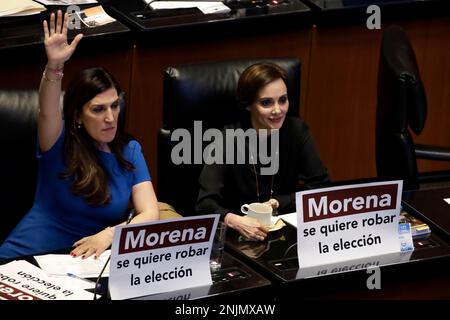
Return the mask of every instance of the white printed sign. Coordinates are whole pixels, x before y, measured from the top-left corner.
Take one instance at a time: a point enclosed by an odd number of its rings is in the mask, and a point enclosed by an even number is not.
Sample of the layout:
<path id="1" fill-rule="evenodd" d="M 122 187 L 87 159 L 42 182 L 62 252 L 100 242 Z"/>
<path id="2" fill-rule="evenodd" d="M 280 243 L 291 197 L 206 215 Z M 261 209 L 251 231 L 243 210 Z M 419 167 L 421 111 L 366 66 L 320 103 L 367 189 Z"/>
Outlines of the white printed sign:
<path id="1" fill-rule="evenodd" d="M 188 300 L 200 298 L 208 296 L 210 291 L 211 285 L 196 287 L 187 288 L 185 289 L 161 293 L 137 298 L 134 300 L 171 300 L 173 301 Z"/>
<path id="2" fill-rule="evenodd" d="M 323 276 L 340 273 L 349 272 L 371 268 L 403 263 L 409 261 L 413 251 L 408 251 L 406 252 L 397 252 L 379 256 L 368 257 L 360 259 L 351 260 L 330 264 L 303 268 L 299 268 L 297 274 L 296 278 L 299 279 L 309 278 Z"/>
<path id="3" fill-rule="evenodd" d="M 220 215 L 207 215 L 199 217 L 189 217 L 178 219 L 157 221 L 141 224 L 136 224 L 117 227 L 114 236 L 111 252 L 111 264 L 109 282 L 110 295 L 112 299 L 124 299 L 200 286 L 212 285 L 209 261 L 214 234 Z"/>
<path id="4" fill-rule="evenodd" d="M 398 227 L 402 188 L 402 181 L 392 181 L 343 186 L 304 191 L 296 193 L 296 199 L 298 226 L 297 230 L 299 267 L 308 267 L 380 255 L 400 251 Z"/>
<path id="5" fill-rule="evenodd" d="M 73 286 L 73 280 L 68 277 L 50 277 L 41 269 L 24 260 L 10 262 L 0 266 L 0 300 L 93 300 L 93 294 L 80 288 Z"/>

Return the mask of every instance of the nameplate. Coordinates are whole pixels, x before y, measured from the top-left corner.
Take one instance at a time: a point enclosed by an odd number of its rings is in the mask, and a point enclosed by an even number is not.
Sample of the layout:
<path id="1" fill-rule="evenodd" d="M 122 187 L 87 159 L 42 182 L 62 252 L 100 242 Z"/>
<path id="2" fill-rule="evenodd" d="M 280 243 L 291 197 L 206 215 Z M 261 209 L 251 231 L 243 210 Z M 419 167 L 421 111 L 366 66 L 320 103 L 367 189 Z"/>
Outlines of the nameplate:
<path id="1" fill-rule="evenodd" d="M 191 217 L 169 220 L 156 221 L 148 223 L 128 225 L 117 227 L 114 235 L 111 252 L 111 262 L 109 284 L 111 299 L 125 299 L 201 286 L 206 286 L 212 284 L 209 262 L 214 233 L 219 220 L 219 215 L 207 215 L 199 217 Z"/>
<path id="2" fill-rule="evenodd" d="M 408 251 L 404 252 L 398 252 L 377 256 L 363 258 L 324 265 L 315 266 L 303 268 L 299 268 L 296 277 L 298 279 L 303 279 L 323 276 L 368 269 L 403 263 L 410 261 L 412 251 Z"/>
<path id="3" fill-rule="evenodd" d="M 171 301 L 190 300 L 205 297 L 207 297 L 211 287 L 211 285 L 207 285 L 209 286 L 194 287 L 173 291 L 167 292 L 136 298 L 136 300 L 166 300 Z"/>
<path id="4" fill-rule="evenodd" d="M 304 191 L 296 193 L 296 199 L 298 226 L 297 230 L 299 267 L 308 267 L 386 254 L 401 251 L 401 245 L 399 241 L 399 216 L 401 201 L 402 181 L 391 181 L 343 186 Z"/>

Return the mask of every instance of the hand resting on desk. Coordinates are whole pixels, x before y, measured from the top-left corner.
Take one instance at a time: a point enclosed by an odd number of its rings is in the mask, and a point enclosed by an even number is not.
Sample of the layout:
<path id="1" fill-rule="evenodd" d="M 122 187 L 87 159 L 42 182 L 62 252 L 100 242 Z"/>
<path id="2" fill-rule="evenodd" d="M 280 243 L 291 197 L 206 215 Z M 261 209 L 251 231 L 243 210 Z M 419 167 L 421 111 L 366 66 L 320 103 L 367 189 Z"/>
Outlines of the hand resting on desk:
<path id="1" fill-rule="evenodd" d="M 230 212 L 226 214 L 224 221 L 230 227 L 236 230 L 245 237 L 250 240 L 257 241 L 263 241 L 267 236 L 268 230 L 256 219 L 251 217 L 245 216 L 240 216 Z"/>

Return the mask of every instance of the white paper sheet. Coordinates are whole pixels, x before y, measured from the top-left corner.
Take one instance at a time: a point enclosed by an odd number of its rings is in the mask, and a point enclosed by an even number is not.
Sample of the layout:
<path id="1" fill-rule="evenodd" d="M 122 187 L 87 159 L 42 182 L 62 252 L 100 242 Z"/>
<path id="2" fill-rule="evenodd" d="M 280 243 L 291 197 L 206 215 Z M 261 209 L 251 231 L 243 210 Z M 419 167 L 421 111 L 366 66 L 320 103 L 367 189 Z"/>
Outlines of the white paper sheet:
<path id="1" fill-rule="evenodd" d="M 17 16 L 37 14 L 45 10 L 45 7 L 31 0 L 0 0 L 0 16 Z"/>
<path id="2" fill-rule="evenodd" d="M 0 292 L 0 300 L 4 299 L 9 300 L 93 300 L 93 294 L 83 289 L 83 286 L 73 281 L 76 280 L 68 277 L 49 277 L 44 271 L 24 260 L 13 261 L 4 265 L 0 266 L 0 273 L 2 276 L 0 279 L 0 286 L 2 289 Z"/>
<path id="3" fill-rule="evenodd" d="M 53 254 L 37 256 L 34 257 L 40 266 L 48 275 L 55 276 L 67 276 L 68 272 L 82 278 L 91 277 L 97 277 L 100 273 L 109 256 L 111 251 L 107 250 L 98 259 L 94 259 L 92 255 L 86 259 L 82 260 L 81 257 L 74 258 L 68 254 L 63 255 L 61 254 Z M 109 262 L 102 276 L 103 277 L 109 276 Z"/>
<path id="4" fill-rule="evenodd" d="M 278 214 L 278 218 L 280 218 L 287 223 L 288 223 L 293 226 L 297 228 L 297 213 L 295 212 L 287 214 L 279 215 Z"/>
<path id="5" fill-rule="evenodd" d="M 88 8 L 81 11 L 76 12 L 76 14 L 81 21 L 88 27 L 96 27 L 110 23 L 116 21 L 116 20 L 107 14 L 101 6 L 96 6 L 94 7 Z"/>
<path id="6" fill-rule="evenodd" d="M 37 0 L 37 2 L 39 2 L 45 5 L 73 5 L 86 4 L 90 4 L 99 3 L 95 0 Z"/>
<path id="7" fill-rule="evenodd" d="M 66 275 L 64 276 L 48 276 L 50 280 L 51 279 L 60 279 L 69 285 L 70 288 L 88 289 L 92 289 L 95 287 L 95 283 L 96 282 L 85 279 Z"/>
<path id="8" fill-rule="evenodd" d="M 150 4 L 150 7 L 155 10 L 160 9 L 168 9 L 189 8 L 193 8 L 197 7 L 200 10 L 205 14 L 220 13 L 227 13 L 232 10 L 221 2 L 207 1 L 155 1 Z M 147 3 L 150 1 L 146 1 Z"/>

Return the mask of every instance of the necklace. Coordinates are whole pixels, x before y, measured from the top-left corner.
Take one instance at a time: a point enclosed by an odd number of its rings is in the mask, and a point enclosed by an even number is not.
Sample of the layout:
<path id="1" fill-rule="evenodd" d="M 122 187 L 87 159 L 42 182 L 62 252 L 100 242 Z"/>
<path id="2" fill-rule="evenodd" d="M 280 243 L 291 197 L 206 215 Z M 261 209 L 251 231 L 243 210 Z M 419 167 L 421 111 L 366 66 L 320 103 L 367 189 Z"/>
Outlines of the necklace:
<path id="1" fill-rule="evenodd" d="M 258 201 L 259 202 L 261 202 L 260 195 L 260 187 L 257 170 L 256 169 L 256 164 L 253 155 L 253 153 L 250 149 L 250 156 L 253 168 L 254 173 L 255 175 L 256 193 Z M 270 194 L 269 200 L 270 199 L 273 197 L 273 187 L 275 174 L 274 174 L 272 175 L 271 175 Z M 278 159 L 278 151 L 277 149 L 276 153 L 277 161 Z"/>

